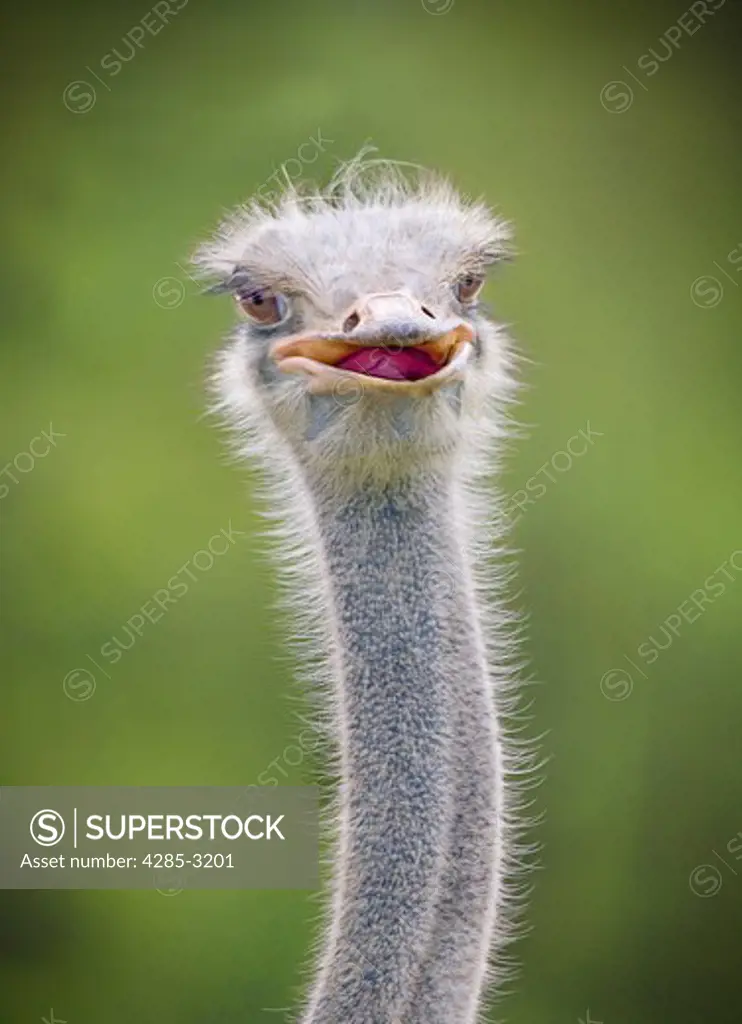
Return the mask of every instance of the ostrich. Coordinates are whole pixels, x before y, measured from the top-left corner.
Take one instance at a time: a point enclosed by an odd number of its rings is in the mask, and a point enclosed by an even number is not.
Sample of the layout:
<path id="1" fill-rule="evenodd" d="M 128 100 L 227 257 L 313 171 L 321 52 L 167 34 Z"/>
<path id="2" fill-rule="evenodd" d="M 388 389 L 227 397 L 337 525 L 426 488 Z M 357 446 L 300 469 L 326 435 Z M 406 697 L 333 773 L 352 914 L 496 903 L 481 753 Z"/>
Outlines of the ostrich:
<path id="1" fill-rule="evenodd" d="M 509 944 L 520 903 L 520 783 L 531 754 L 506 725 L 514 711 L 513 629 L 501 595 L 505 571 L 488 567 L 493 548 L 502 542 L 504 518 L 484 486 L 510 428 L 506 410 L 514 391 L 512 346 L 504 330 L 486 317 L 477 301 L 488 269 L 510 256 L 510 229 L 483 204 L 465 199 L 444 179 L 362 156 L 340 170 L 327 188 L 307 194 L 291 186 L 269 205 L 253 201 L 232 213 L 194 255 L 195 266 L 214 283 L 208 291 L 233 295 L 240 320 L 217 359 L 212 381 L 216 409 L 231 428 L 238 455 L 257 458 L 265 470 L 267 510 L 275 519 L 275 547 L 297 623 L 308 691 L 320 695 L 317 724 L 327 733 L 338 778 L 331 905 L 301 1021 L 305 1024 L 473 1024 L 488 984 L 510 976 Z"/>

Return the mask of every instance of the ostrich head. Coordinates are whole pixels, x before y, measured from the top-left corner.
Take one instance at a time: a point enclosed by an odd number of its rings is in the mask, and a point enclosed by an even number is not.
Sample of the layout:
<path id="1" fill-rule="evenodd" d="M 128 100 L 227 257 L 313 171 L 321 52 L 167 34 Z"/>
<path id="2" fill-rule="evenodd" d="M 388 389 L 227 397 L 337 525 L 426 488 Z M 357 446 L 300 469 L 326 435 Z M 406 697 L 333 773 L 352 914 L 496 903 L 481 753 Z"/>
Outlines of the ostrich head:
<path id="1" fill-rule="evenodd" d="M 481 204 L 465 202 L 445 181 L 421 178 L 411 182 L 399 169 L 382 162 L 354 162 L 337 176 L 326 191 L 305 198 L 290 189 L 272 209 L 255 204 L 239 209 L 197 253 L 196 264 L 219 281 L 211 290 L 233 294 L 242 321 L 222 355 L 217 378 L 220 397 L 230 416 L 239 421 L 270 421 L 303 465 L 345 483 L 365 477 L 387 478 L 426 466 L 456 449 L 459 439 L 481 416 L 487 396 L 506 389 L 508 358 L 503 334 L 484 316 L 478 301 L 488 269 L 508 256 L 509 227 Z"/>

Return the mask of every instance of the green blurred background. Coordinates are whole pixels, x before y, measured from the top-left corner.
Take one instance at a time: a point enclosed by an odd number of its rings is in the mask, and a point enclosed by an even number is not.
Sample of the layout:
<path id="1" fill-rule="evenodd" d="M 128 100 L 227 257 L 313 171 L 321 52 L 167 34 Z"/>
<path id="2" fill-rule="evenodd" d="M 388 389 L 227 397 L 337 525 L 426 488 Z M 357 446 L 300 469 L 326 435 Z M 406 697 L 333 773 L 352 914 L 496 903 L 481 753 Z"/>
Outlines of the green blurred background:
<path id="1" fill-rule="evenodd" d="M 262 554 L 252 472 L 228 465 L 219 432 L 203 417 L 206 363 L 231 319 L 230 303 L 204 300 L 185 272 L 187 256 L 226 208 L 250 196 L 319 131 L 325 151 L 304 171 L 320 181 L 369 140 L 382 155 L 440 168 L 469 193 L 483 194 L 516 224 L 520 258 L 488 287 L 488 298 L 528 356 L 521 418 L 530 428 L 508 465 L 504 488 L 513 495 L 531 479 L 547 485 L 514 526 L 523 591 L 513 599 L 531 614 L 527 649 L 538 679 L 532 733 L 547 731 L 548 779 L 536 796 L 547 822 L 533 833 L 545 846 L 528 915 L 533 931 L 519 946 L 523 975 L 491 1017 L 521 1024 L 737 1022 L 740 1018 L 742 865 L 727 848 L 742 831 L 740 574 L 727 560 L 741 548 L 742 219 L 737 6 L 728 0 L 701 25 L 690 15 L 675 47 L 659 40 L 685 13 L 682 3 L 494 2 L 418 0 L 254 4 L 173 0 L 169 21 L 112 72 L 136 24 L 162 25 L 144 3 L 31 5 L 8 12 L 4 41 L 2 316 L 2 467 L 2 545 L 2 784 L 248 784 L 274 763 L 294 785 L 311 780 L 312 760 L 285 753 L 299 733 L 271 566 Z M 171 899 L 154 892 L 0 892 L 0 1021 L 33 1024 L 53 1013 L 70 1024 L 271 1024 L 291 1005 L 316 918 L 317 903 L 305 892 L 183 892 Z M 146 600 L 228 522 L 246 534 L 113 666 L 98 655 Z M 660 627 L 699 587 L 714 597 L 673 636 Z M 69 699 L 62 680 L 77 667 L 94 672 L 96 688 L 89 700 Z M 29 469 L 29 443 L 51 424 L 63 437 Z M 588 422 L 595 440 L 580 458 L 556 455 Z M 704 582 L 726 561 L 723 594 Z M 658 650 L 651 665 L 636 650 L 646 643 Z"/>

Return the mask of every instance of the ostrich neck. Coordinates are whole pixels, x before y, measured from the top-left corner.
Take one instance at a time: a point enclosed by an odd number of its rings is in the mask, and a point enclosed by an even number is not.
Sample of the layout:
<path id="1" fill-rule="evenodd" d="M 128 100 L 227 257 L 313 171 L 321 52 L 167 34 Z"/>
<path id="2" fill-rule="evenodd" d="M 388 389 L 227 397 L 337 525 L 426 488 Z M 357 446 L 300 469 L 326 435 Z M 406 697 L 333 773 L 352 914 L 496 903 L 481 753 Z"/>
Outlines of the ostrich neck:
<path id="1" fill-rule="evenodd" d="M 471 634 L 477 621 L 467 557 L 457 529 L 455 484 L 446 476 L 430 475 L 379 489 L 360 490 L 340 500 L 318 480 L 310 481 L 328 586 L 329 611 L 334 624 L 336 691 L 333 695 L 341 757 L 339 856 L 336 865 L 332 919 L 305 1024 L 335 1024 L 340 1020 L 363 1024 L 389 1024 L 414 1016 L 410 1000 L 425 982 L 426 966 L 439 942 L 441 887 L 449 874 L 457 794 L 457 773 L 462 757 L 456 690 L 462 685 L 484 694 L 486 670 L 477 637 Z"/>

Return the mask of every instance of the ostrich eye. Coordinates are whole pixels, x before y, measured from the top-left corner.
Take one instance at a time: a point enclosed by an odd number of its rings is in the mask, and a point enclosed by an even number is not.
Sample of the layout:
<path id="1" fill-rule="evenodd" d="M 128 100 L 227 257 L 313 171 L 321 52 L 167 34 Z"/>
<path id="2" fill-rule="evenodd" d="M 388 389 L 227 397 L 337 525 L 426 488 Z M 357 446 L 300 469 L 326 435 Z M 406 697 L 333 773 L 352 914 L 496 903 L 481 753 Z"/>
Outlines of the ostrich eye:
<path id="1" fill-rule="evenodd" d="M 479 276 L 471 275 L 466 275 L 459 280 L 454 287 L 454 292 L 458 301 L 464 304 L 472 302 L 476 297 L 481 289 L 484 282 L 484 278 Z"/>
<path id="2" fill-rule="evenodd" d="M 289 311 L 288 302 L 284 296 L 273 292 L 268 289 L 255 289 L 251 291 L 238 293 L 236 297 L 239 306 L 242 311 L 250 320 L 259 325 L 266 326 L 279 324 L 287 318 Z"/>

